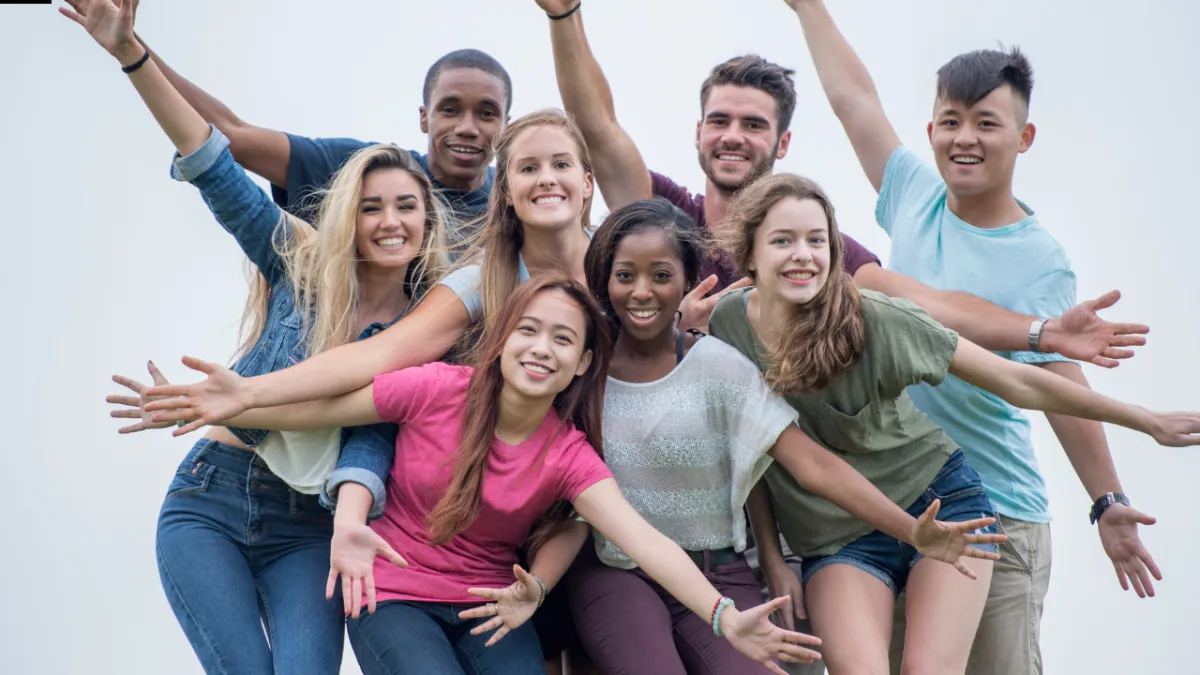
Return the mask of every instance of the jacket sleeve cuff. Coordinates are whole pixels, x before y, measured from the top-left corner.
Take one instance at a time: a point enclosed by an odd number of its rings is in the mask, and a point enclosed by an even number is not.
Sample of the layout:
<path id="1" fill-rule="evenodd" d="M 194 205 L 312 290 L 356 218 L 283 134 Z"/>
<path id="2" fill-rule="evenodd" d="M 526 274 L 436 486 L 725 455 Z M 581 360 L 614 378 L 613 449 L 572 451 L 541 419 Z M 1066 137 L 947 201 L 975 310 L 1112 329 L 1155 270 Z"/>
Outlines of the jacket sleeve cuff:
<path id="1" fill-rule="evenodd" d="M 371 508 L 368 514 L 368 520 L 378 519 L 383 513 L 386 497 L 386 492 L 384 483 L 377 475 L 366 469 L 346 467 L 334 470 L 321 486 L 320 502 L 324 507 L 331 511 L 335 510 L 337 503 L 336 495 L 341 484 L 348 482 L 354 482 L 364 486 L 371 492 L 373 499 Z"/>
<path id="2" fill-rule="evenodd" d="M 175 180 L 190 182 L 206 172 L 215 164 L 225 149 L 229 147 L 231 141 L 214 125 L 210 124 L 211 135 L 206 142 L 193 152 L 184 157 L 176 153 L 173 159 L 171 169 L 171 175 Z"/>

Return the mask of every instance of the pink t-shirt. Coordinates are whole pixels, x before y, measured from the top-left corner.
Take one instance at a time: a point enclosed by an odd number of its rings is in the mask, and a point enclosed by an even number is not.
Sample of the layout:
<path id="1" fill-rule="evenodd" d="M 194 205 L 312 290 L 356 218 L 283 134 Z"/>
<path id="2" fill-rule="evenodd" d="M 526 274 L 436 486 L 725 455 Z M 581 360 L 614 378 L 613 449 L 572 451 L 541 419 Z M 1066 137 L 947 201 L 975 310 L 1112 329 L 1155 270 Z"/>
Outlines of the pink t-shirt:
<path id="1" fill-rule="evenodd" d="M 404 570 L 379 557 L 373 565 L 378 601 L 393 599 L 446 603 L 477 604 L 484 600 L 466 593 L 470 587 L 504 588 L 514 582 L 512 568 L 534 525 L 557 500 L 573 501 L 582 491 L 612 474 L 581 432 L 569 423 L 562 423 L 552 410 L 531 438 L 517 446 L 494 440 L 483 481 L 482 505 L 476 521 L 443 547 L 428 544 L 428 516 L 447 490 L 459 448 L 471 368 L 437 362 L 377 376 L 374 381 L 374 402 L 381 420 L 398 424 L 396 457 L 388 480 L 385 513 L 371 525 L 409 564 Z"/>

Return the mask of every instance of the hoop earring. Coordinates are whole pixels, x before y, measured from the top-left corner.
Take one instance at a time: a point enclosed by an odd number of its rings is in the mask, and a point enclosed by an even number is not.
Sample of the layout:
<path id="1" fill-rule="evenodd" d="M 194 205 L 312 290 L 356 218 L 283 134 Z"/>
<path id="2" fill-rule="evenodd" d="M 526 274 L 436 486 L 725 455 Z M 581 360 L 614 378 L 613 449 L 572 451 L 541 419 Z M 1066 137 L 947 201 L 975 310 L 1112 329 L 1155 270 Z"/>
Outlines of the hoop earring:
<path id="1" fill-rule="evenodd" d="M 683 315 L 681 310 L 676 310 L 675 315 L 674 326 L 678 329 L 682 322 Z"/>

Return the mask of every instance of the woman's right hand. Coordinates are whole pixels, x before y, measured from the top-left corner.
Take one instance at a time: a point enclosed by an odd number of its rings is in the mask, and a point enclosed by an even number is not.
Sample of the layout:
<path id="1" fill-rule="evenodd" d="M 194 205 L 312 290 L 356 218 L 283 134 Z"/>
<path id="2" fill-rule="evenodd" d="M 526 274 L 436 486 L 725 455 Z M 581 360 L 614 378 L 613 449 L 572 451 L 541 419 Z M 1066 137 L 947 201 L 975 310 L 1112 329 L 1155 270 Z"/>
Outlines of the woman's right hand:
<path id="1" fill-rule="evenodd" d="M 124 65 L 129 65 L 141 57 L 145 49 L 138 41 L 134 31 L 134 25 L 138 0 L 67 0 L 72 9 L 59 8 L 60 13 L 84 27 L 92 38 L 102 47 Z"/>
<path id="2" fill-rule="evenodd" d="M 797 574 L 786 562 L 781 561 L 777 563 L 762 566 L 762 571 L 765 578 L 771 599 L 786 597 L 791 599 L 791 607 L 786 606 L 771 616 L 777 625 L 787 630 L 795 630 L 795 619 L 807 619 L 804 602 L 803 587 Z"/>
<path id="3" fill-rule="evenodd" d="M 345 616 L 356 618 L 360 616 L 364 590 L 366 595 L 368 613 L 374 613 L 376 606 L 376 590 L 373 575 L 374 558 L 381 556 L 401 568 L 408 567 L 407 562 L 381 537 L 367 524 L 346 527 L 336 526 L 331 541 L 330 571 L 327 583 L 326 598 L 332 599 L 337 578 L 341 577 Z"/>
<path id="4" fill-rule="evenodd" d="M 1160 445 L 1168 447 L 1186 447 L 1200 444 L 1200 413 L 1188 412 L 1174 412 L 1170 413 L 1153 413 L 1153 422 L 1149 433 Z"/>
<path id="5" fill-rule="evenodd" d="M 155 423 L 151 420 L 152 414 L 143 408 L 152 399 L 146 396 L 147 386 L 134 380 L 118 375 L 113 375 L 113 381 L 131 390 L 137 396 L 119 395 L 110 395 L 106 398 L 106 402 L 128 407 L 111 411 L 110 415 L 114 418 L 140 420 L 135 423 L 118 429 L 118 433 L 123 434 L 137 432 L 148 429 L 158 429 L 173 426 L 170 422 Z M 147 361 L 147 367 L 154 385 L 165 385 L 170 384 L 152 361 Z"/>
<path id="6" fill-rule="evenodd" d="M 790 597 L 784 596 L 744 611 L 739 610 L 735 607 L 726 607 L 720 617 L 722 633 L 734 648 L 752 659 L 762 664 L 769 670 L 777 675 L 787 675 L 777 664 L 776 660 L 792 663 L 810 663 L 821 659 L 821 654 L 802 645 L 820 646 L 821 640 L 815 636 L 785 630 L 771 623 L 769 616 L 778 611 L 790 612 Z"/>
<path id="7" fill-rule="evenodd" d="M 146 403 L 145 411 L 156 413 L 151 418 L 151 422 L 185 422 L 186 424 L 173 432 L 173 436 L 180 436 L 207 425 L 219 426 L 226 421 L 250 409 L 252 405 L 247 389 L 246 380 L 233 371 L 218 364 L 199 360 L 193 357 L 183 357 L 183 365 L 208 375 L 204 381 L 188 385 L 167 385 L 151 387 L 144 392 L 147 397 L 165 397 Z"/>

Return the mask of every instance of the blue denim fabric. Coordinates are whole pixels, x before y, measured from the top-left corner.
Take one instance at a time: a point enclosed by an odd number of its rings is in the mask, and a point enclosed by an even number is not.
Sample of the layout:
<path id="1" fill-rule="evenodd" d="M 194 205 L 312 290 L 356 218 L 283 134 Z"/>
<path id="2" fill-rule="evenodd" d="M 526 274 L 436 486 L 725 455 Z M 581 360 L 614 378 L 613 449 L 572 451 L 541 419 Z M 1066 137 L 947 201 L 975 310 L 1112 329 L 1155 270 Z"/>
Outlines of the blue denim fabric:
<path id="1" fill-rule="evenodd" d="M 806 584 L 817 571 L 831 564 L 850 564 L 880 579 L 897 595 L 904 589 L 911 569 L 923 556 L 911 545 L 901 542 L 878 529 L 850 543 L 833 555 L 802 560 L 802 582 Z M 969 464 L 961 448 L 952 454 L 926 490 L 906 511 L 915 518 L 921 516 L 935 498 L 942 500 L 937 519 L 948 522 L 958 522 L 987 517 L 994 517 L 995 513 L 979 476 Z M 973 547 L 994 553 L 999 547 L 995 544 L 979 544 Z M 998 526 L 994 523 L 977 532 L 985 534 L 998 534 Z"/>
<path id="2" fill-rule="evenodd" d="M 156 549 L 161 582 L 172 609 L 207 673 L 250 675 L 296 674 L 333 675 L 340 670 L 344 641 L 344 616 L 339 584 L 332 599 L 325 599 L 333 521 L 331 514 L 319 504 L 316 496 L 297 493 L 272 474 L 256 453 L 205 439 L 199 442 L 179 466 L 162 506 L 157 527 Z"/>
<path id="3" fill-rule="evenodd" d="M 360 667 L 365 675 L 544 675 L 546 671 L 536 631 L 528 621 L 506 635 L 501 641 L 490 647 L 484 646 L 493 633 L 474 636 L 469 632 L 484 619 L 459 619 L 457 614 L 468 606 L 392 600 L 380 603 L 374 614 L 362 613 L 359 618 L 346 620 L 349 639 Z"/>
<path id="4" fill-rule="evenodd" d="M 301 317 L 295 306 L 293 289 L 275 245 L 277 237 L 287 237 L 287 231 L 280 228 L 282 211 L 233 159 L 227 138 L 213 125 L 210 137 L 200 148 L 184 157 L 176 155 L 171 168 L 172 178 L 194 184 L 219 223 L 231 234 L 270 284 L 269 307 L 264 329 L 257 342 L 232 368 L 243 377 L 250 377 L 287 368 L 305 359 L 306 350 Z M 384 484 L 394 456 L 396 431 L 395 424 L 379 424 L 344 429 L 337 473 L 331 476 L 341 482 L 352 480 L 366 486 L 374 496 L 372 518 L 381 515 L 385 499 Z M 267 430 L 230 427 L 230 431 L 248 447 L 255 447 L 267 437 Z M 360 334 L 359 340 L 372 336 L 392 324 L 374 323 Z M 324 502 L 332 509 L 333 501 Z"/>

